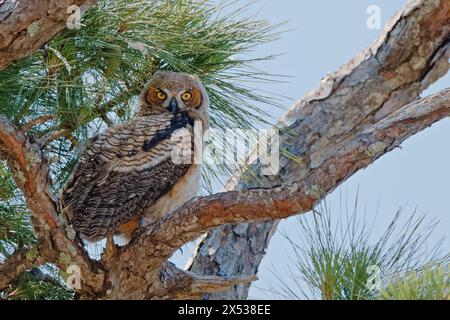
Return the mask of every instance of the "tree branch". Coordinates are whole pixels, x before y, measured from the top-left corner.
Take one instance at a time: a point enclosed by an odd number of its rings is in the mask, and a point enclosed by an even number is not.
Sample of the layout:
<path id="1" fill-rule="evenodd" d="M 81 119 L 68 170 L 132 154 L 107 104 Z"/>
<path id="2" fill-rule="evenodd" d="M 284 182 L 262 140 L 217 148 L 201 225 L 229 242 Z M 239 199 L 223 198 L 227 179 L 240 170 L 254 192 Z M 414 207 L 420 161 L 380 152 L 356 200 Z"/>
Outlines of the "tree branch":
<path id="1" fill-rule="evenodd" d="M 167 256 L 169 256 L 182 245 L 197 238 L 211 229 L 225 224 L 282 219 L 298 213 L 304 213 L 311 210 L 316 202 L 359 170 L 366 167 L 384 154 L 399 146 L 404 140 L 445 117 L 450 116 L 450 88 L 412 103 L 392 114 L 374 126 L 360 134 L 348 144 L 298 182 L 291 184 L 269 189 L 231 191 L 193 199 L 164 219 L 155 223 L 147 230 L 145 235 L 152 244 L 159 243 L 168 249 Z M 162 247 L 157 251 L 162 253 Z"/>
<path id="2" fill-rule="evenodd" d="M 16 182 L 18 186 L 24 193 L 27 198 L 35 198 L 43 203 L 35 208 L 39 209 L 39 213 L 42 218 L 37 227 L 45 228 L 45 226 L 52 228 L 56 228 L 58 219 L 55 208 L 54 203 L 51 199 L 46 188 L 48 185 L 47 168 L 41 159 L 41 154 L 40 150 L 36 149 L 34 145 L 30 143 L 25 135 L 5 117 L 0 116 L 0 149 L 3 155 L 6 159 L 13 173 Z"/>
<path id="3" fill-rule="evenodd" d="M 31 143 L 24 133 L 20 130 L 7 118 L 0 116 L 0 155 L 6 159 L 11 170 L 16 184 L 22 191 L 27 205 L 32 213 L 32 221 L 36 237 L 40 244 L 38 250 L 35 254 L 39 257 L 36 261 L 55 263 L 62 271 L 73 265 L 79 266 L 82 274 L 82 291 L 93 295 L 104 290 L 104 271 L 99 269 L 98 265 L 90 259 L 87 253 L 76 237 L 72 227 L 58 214 L 57 205 L 53 198 L 51 190 L 51 180 L 48 174 L 48 162 L 38 145 Z M 8 263 L 8 267 L 12 262 L 23 263 L 27 269 L 27 260 L 16 260 L 24 254 L 19 252 Z M 23 266 L 17 265 L 16 268 L 22 270 Z"/>
<path id="4" fill-rule="evenodd" d="M 96 2 L 95 0 L 61 0 L 57 1 L 39 0 L 24 0 L 18 1 L 6 0 L 0 2 L 0 70 L 4 69 L 14 62 L 31 54 L 40 48 L 50 40 L 59 32 L 65 28 L 67 19 L 71 13 L 66 12 L 71 5 L 78 5 L 83 13 L 86 10 Z"/>
<path id="5" fill-rule="evenodd" d="M 60 130 L 51 131 L 46 134 L 41 138 L 40 139 L 40 145 L 44 147 L 46 146 L 55 140 L 56 140 L 67 135 L 68 135 L 72 134 L 66 129 L 58 129 Z"/>
<path id="6" fill-rule="evenodd" d="M 301 180 L 323 164 L 339 150 L 348 144 L 366 128 L 375 124 L 400 108 L 417 99 L 422 91 L 445 74 L 449 70 L 450 44 L 450 2 L 445 0 L 435 1 L 418 0 L 409 2 L 387 25 L 377 41 L 335 72 L 325 77 L 317 88 L 294 104 L 277 125 L 283 129 L 280 136 L 280 147 L 290 153 L 291 157 L 281 157 L 279 175 L 268 177 L 237 173 L 226 185 L 225 190 L 238 190 L 288 184 Z M 197 249 L 189 269 L 194 272 L 204 274 L 237 274 L 241 272 L 245 274 L 255 274 L 264 255 L 270 239 L 278 223 L 270 221 L 266 223 L 230 225 L 210 232 Z M 248 289 L 248 285 L 238 287 L 228 292 L 207 296 L 213 299 L 245 299 Z M 260 172 L 256 161 L 251 167 L 251 172 Z M 210 254 L 210 248 L 214 248 L 214 254 Z"/>
<path id="7" fill-rule="evenodd" d="M 28 122 L 21 126 L 21 131 L 26 132 L 32 129 L 34 126 L 43 124 L 47 122 L 55 119 L 55 116 L 53 115 L 44 115 L 42 116 L 41 116 Z"/>
<path id="8" fill-rule="evenodd" d="M 384 154 L 399 146 L 404 140 L 445 117 L 450 116 L 450 88 L 441 92 L 410 104 L 392 114 L 374 126 L 361 133 L 311 172 L 300 180 L 291 184 L 269 189 L 231 191 L 193 199 L 171 214 L 140 231 L 127 246 L 120 250 L 118 268 L 126 268 L 127 276 L 136 279 L 149 276 L 148 270 L 156 270 L 177 250 L 184 244 L 197 238 L 207 231 L 225 224 L 265 221 L 285 218 L 293 215 L 310 211 L 317 202 L 348 178 L 359 170 L 366 167 Z M 203 278 L 207 288 L 207 278 Z"/>
<path id="9" fill-rule="evenodd" d="M 238 284 L 243 283 L 247 283 L 258 280 L 256 276 L 233 276 L 229 277 L 211 276 L 206 276 L 195 274 L 191 272 L 182 270 L 169 263 L 161 274 L 161 281 L 163 282 L 163 286 L 167 291 L 165 298 L 174 299 L 197 299 L 206 293 L 221 291 Z"/>
<path id="10" fill-rule="evenodd" d="M 40 245 L 30 261 L 30 253 L 19 251 L 0 266 L 0 270 L 12 277 L 36 264 L 47 262 L 55 263 L 62 271 L 75 264 L 81 268 L 81 297 L 86 298 L 169 298 L 198 297 L 206 292 L 217 291 L 233 286 L 232 293 L 209 296 L 244 298 L 251 277 L 235 277 L 236 273 L 255 274 L 276 223 L 271 221 L 310 210 L 318 201 L 357 171 L 365 167 L 412 135 L 450 114 L 449 89 L 419 101 L 415 101 L 421 91 L 447 72 L 450 47 L 450 4 L 448 0 L 432 1 L 418 0 L 410 3 L 401 14 L 397 15 L 378 42 L 335 73 L 326 77 L 318 88 L 293 106 L 279 124 L 283 129 L 280 139 L 281 146 L 298 158 L 294 159 L 281 158 L 280 175 L 272 177 L 257 177 L 247 174 L 235 177 L 226 185 L 227 192 L 192 200 L 160 221 L 140 230 L 127 246 L 117 249 L 105 265 L 91 260 L 68 221 L 58 214 L 58 207 L 51 190 L 48 161 L 42 153 L 40 144 L 31 142 L 24 133 L 4 117 L 0 117 L 0 154 L 7 162 L 32 214 L 32 220 Z M 53 30 L 48 33 L 49 40 L 65 22 L 59 9 L 67 8 L 65 0 L 58 2 L 56 11 L 49 12 L 48 1 L 35 1 L 26 11 L 23 6 L 31 1 L 25 0 L 14 6 L 8 0 L 0 5 L 0 70 L 19 58 L 30 53 L 43 43 L 45 30 L 51 25 Z M 178 269 L 166 261 L 181 246 L 206 232 L 225 224 L 229 225 L 212 233 L 204 240 L 189 273 Z M 232 226 L 228 224 L 269 221 L 265 224 Z M 14 20 L 24 33 L 17 33 L 14 39 Z M 225 278 L 204 275 L 218 273 L 219 268 L 225 274 Z M 0 287 L 7 285 L 7 277 L 0 276 Z M 42 139 L 49 141 L 61 134 L 57 132 Z M 32 6 L 40 4 L 40 8 L 33 13 Z M 260 168 L 255 161 L 252 165 L 256 172 Z M 87 4 L 95 1 L 76 1 Z"/>
<path id="11" fill-rule="evenodd" d="M 20 249 L 15 252 L 4 261 L 0 266 L 0 290 L 5 289 L 9 283 L 23 272 L 45 263 L 41 256 L 37 254 L 37 249 L 38 248 L 34 247 L 30 249 L 24 248 Z"/>
<path id="12" fill-rule="evenodd" d="M 21 131 L 17 128 L 6 118 L 0 116 L 0 156 L 7 160 L 17 186 L 21 189 L 27 204 L 32 213 L 32 221 L 36 236 L 41 244 L 33 259 L 29 259 L 30 255 L 23 251 L 16 252 L 0 267 L 2 271 L 0 281 L 0 287 L 4 287 L 7 282 L 24 270 L 39 264 L 47 262 L 55 263 L 61 270 L 65 270 L 71 265 L 78 265 L 82 273 L 82 291 L 92 295 L 104 291 L 104 271 L 100 269 L 96 263 L 92 262 L 87 253 L 75 237 L 75 233 L 69 224 L 58 216 L 57 205 L 51 193 L 51 183 L 48 173 L 48 161 L 42 154 L 40 145 L 31 143 L 23 132 L 30 129 L 34 125 L 48 119 L 40 118 L 24 126 Z M 67 9 L 73 5 L 79 6 L 82 13 L 95 3 L 95 0 L 53 1 L 42 0 L 34 1 L 27 0 L 19 1 L 8 0 L 0 2 L 0 71 L 16 61 L 33 53 L 66 27 L 66 21 L 71 13 Z"/>

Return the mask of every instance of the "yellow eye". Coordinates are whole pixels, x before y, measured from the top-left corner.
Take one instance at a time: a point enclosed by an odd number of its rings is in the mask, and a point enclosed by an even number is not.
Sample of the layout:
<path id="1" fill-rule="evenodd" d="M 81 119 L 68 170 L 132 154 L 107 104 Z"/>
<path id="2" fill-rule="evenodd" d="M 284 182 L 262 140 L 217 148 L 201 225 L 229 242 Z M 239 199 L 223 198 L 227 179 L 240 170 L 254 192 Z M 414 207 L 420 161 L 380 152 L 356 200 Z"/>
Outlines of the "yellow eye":
<path id="1" fill-rule="evenodd" d="M 187 101 L 187 100 L 191 99 L 192 95 L 190 92 L 185 92 L 181 97 L 183 101 Z"/>
<path id="2" fill-rule="evenodd" d="M 165 100 L 167 96 L 164 92 L 160 91 L 157 91 L 156 95 L 158 99 L 163 100 Z"/>

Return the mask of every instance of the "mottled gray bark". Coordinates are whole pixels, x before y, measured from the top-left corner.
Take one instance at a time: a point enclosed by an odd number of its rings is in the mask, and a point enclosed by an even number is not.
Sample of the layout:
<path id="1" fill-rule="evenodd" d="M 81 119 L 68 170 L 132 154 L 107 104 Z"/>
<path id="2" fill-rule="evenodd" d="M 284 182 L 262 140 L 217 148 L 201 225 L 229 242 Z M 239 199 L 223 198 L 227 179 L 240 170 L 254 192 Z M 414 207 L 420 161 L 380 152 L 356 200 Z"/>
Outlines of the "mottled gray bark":
<path id="1" fill-rule="evenodd" d="M 44 45 L 58 33 L 65 28 L 67 19 L 71 14 L 67 9 L 72 5 L 78 5 L 83 12 L 97 1 L 93 0 L 60 0 L 56 1 L 48 0 L 0 0 L 0 71 L 16 61 L 31 54 Z"/>
<path id="2" fill-rule="evenodd" d="M 244 174 L 233 177 L 226 186 L 225 190 L 236 190 L 289 183 L 300 180 L 319 167 L 366 128 L 376 123 L 398 109 L 418 98 L 419 94 L 448 71 L 450 52 L 450 0 L 409 1 L 404 9 L 392 18 L 379 38 L 371 47 L 363 51 L 337 71 L 325 77 L 317 88 L 305 97 L 294 104 L 279 122 L 279 126 L 289 129 L 280 136 L 280 146 L 298 158 L 296 159 L 281 158 L 279 175 L 269 178 L 254 179 Z M 256 274 L 260 263 L 265 254 L 271 237 L 277 226 L 277 222 L 265 222 L 263 223 L 230 225 L 214 230 L 200 243 L 188 269 L 196 273 L 216 275 Z M 209 299 L 246 299 L 250 284 L 234 286 L 231 290 L 204 296 Z"/>

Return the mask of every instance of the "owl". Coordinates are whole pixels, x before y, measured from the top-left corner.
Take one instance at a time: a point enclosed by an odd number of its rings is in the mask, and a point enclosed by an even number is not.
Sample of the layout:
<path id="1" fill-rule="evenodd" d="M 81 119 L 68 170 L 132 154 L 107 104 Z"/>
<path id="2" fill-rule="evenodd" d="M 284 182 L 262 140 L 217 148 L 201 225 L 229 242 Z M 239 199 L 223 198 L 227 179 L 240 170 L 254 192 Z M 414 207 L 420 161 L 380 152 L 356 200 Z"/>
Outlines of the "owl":
<path id="1" fill-rule="evenodd" d="M 151 223 L 171 212 L 196 195 L 200 186 L 200 163 L 192 159 L 196 131 L 202 133 L 209 128 L 209 99 L 205 89 L 197 76 L 182 73 L 157 71 L 142 91 L 139 110 L 136 117 L 132 120 L 110 128 L 90 139 L 88 146 L 81 154 L 77 165 L 62 194 L 63 211 L 81 238 L 93 242 L 114 235 L 120 235 L 129 239 L 134 231 L 141 225 Z"/>

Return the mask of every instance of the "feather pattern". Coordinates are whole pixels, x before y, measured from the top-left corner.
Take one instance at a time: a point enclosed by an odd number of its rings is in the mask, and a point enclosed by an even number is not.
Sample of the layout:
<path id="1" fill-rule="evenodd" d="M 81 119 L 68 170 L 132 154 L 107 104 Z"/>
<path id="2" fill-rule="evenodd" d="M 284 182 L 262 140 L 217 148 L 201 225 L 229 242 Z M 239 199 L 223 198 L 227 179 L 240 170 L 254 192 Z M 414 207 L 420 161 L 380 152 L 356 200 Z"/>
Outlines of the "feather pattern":
<path id="1" fill-rule="evenodd" d="M 143 215 L 145 210 L 168 192 L 183 175 L 187 173 L 191 165 L 187 164 L 176 164 L 172 162 L 171 155 L 178 141 L 173 138 L 174 134 L 184 129 L 192 138 L 193 126 L 192 120 L 186 112 L 164 113 L 141 117 L 109 129 L 91 139 L 89 147 L 81 155 L 75 173 L 65 188 L 62 199 L 65 210 L 74 227 L 79 233 L 82 238 L 92 241 L 96 241 L 105 237 L 113 232 L 122 224 Z"/>

